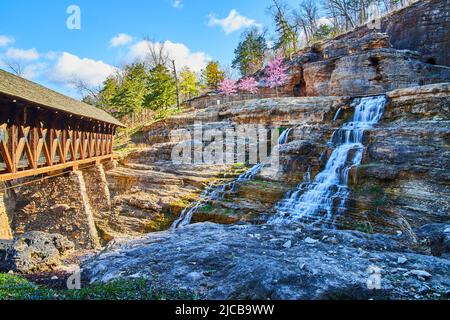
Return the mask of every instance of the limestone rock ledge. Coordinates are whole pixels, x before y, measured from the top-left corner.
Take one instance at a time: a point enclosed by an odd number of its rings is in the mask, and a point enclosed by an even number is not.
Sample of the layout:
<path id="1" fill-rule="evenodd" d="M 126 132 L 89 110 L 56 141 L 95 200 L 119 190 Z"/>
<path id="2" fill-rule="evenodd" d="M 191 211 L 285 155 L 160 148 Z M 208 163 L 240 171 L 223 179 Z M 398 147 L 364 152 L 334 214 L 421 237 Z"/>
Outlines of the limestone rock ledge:
<path id="1" fill-rule="evenodd" d="M 92 282 L 108 282 L 120 278 L 144 277 L 150 280 L 196 291 L 204 299 L 347 299 L 443 299 L 450 288 L 448 277 L 450 269 L 450 260 L 412 251 L 406 248 L 404 238 L 380 235 L 369 235 L 358 232 L 337 231 L 313 229 L 304 225 L 293 225 L 280 227 L 247 225 L 227 226 L 208 223 L 198 223 L 179 230 L 156 233 L 129 241 L 118 242 L 109 246 L 102 253 L 82 264 L 82 275 Z M 371 291 L 372 280 L 380 279 L 380 287 Z"/>

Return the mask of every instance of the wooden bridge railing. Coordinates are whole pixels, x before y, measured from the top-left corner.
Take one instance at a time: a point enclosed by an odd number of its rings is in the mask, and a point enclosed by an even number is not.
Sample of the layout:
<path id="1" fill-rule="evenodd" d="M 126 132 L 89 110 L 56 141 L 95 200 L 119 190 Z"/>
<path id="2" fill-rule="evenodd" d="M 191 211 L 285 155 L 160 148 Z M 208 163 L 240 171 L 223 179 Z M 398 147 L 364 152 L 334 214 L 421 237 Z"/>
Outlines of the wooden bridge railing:
<path id="1" fill-rule="evenodd" d="M 98 162 L 107 159 L 113 159 L 113 140 L 117 126 L 99 121 L 74 116 L 60 112 L 10 103 L 11 104 L 0 104 L 0 181 L 5 181 L 51 172 L 94 162 Z"/>

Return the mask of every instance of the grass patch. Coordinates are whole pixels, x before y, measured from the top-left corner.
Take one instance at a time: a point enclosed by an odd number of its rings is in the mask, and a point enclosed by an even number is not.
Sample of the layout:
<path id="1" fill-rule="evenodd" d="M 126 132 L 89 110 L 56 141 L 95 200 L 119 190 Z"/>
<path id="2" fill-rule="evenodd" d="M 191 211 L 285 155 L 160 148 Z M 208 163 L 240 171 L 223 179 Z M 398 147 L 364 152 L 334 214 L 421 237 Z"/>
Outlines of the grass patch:
<path id="1" fill-rule="evenodd" d="M 205 213 L 209 213 L 213 211 L 214 209 L 214 207 L 210 204 L 206 204 L 201 210 L 201 212 Z"/>
<path id="2" fill-rule="evenodd" d="M 237 170 L 242 169 L 246 169 L 246 164 L 241 162 L 242 163 L 236 163 L 232 165 L 232 169 Z"/>
<path id="3" fill-rule="evenodd" d="M 57 293 L 53 290 L 42 288 L 38 286 L 33 284 L 27 280 L 20 277 L 14 275 L 4 274 L 0 274 L 0 300 L 53 300 L 57 298 Z"/>
<path id="4" fill-rule="evenodd" d="M 183 113 L 183 108 L 177 109 L 179 108 L 171 108 L 164 110 L 160 110 L 155 114 L 154 119 L 156 121 L 163 120 L 176 115 Z"/>
<path id="5" fill-rule="evenodd" d="M 118 280 L 106 284 L 100 283 L 93 284 L 80 290 L 54 290 L 35 285 L 27 280 L 15 275 L 4 274 L 0 274 L 0 300 L 195 300 L 199 299 L 197 295 L 186 290 L 165 288 L 157 288 L 144 279 Z"/>

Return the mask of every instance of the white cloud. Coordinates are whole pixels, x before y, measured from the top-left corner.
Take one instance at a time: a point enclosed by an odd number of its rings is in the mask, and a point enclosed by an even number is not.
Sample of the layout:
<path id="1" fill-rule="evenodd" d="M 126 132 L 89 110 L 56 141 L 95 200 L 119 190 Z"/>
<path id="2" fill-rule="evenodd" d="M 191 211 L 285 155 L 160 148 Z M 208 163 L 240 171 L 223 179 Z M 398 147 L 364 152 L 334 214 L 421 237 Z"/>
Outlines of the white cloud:
<path id="1" fill-rule="evenodd" d="M 50 51 L 45 54 L 45 58 L 49 60 L 56 60 L 59 56 L 57 52 L 53 51 Z"/>
<path id="2" fill-rule="evenodd" d="M 209 60 L 211 60 L 209 56 L 203 52 L 193 52 L 185 45 L 181 43 L 174 43 L 170 41 L 165 41 L 163 45 L 165 49 L 171 58 L 175 60 L 178 70 L 184 67 L 188 67 L 195 72 L 198 72 L 205 68 Z M 138 60 L 144 60 L 148 55 L 149 45 L 156 45 L 157 47 L 161 46 L 161 43 L 154 43 L 144 40 L 139 42 L 132 46 L 127 56 L 127 61 L 130 62 Z"/>
<path id="3" fill-rule="evenodd" d="M 10 44 L 14 42 L 14 39 L 11 37 L 3 35 L 0 35 L 0 47 L 4 47 L 9 45 Z"/>
<path id="4" fill-rule="evenodd" d="M 26 50 L 14 48 L 11 48 L 6 51 L 5 56 L 10 59 L 24 61 L 31 61 L 39 59 L 39 54 L 36 49 L 32 49 Z"/>
<path id="5" fill-rule="evenodd" d="M 324 25 L 328 26 L 332 26 L 333 24 L 331 20 L 332 19 L 330 19 L 326 17 L 322 17 L 318 19 L 317 20 L 317 25 L 319 26 Z"/>
<path id="6" fill-rule="evenodd" d="M 173 7 L 179 9 L 181 9 L 183 6 L 183 2 L 180 0 L 174 0 L 173 3 Z"/>
<path id="7" fill-rule="evenodd" d="M 124 33 L 120 33 L 111 39 L 110 44 L 111 47 L 116 47 L 125 45 L 133 41 L 133 37 L 129 35 Z"/>
<path id="8" fill-rule="evenodd" d="M 48 66 L 47 63 L 41 62 L 37 63 L 36 63 L 28 65 L 23 69 L 22 76 L 23 77 L 30 80 L 37 78 L 45 72 Z"/>
<path id="9" fill-rule="evenodd" d="M 262 25 L 257 23 L 255 20 L 242 16 L 234 9 L 229 12 L 228 17 L 221 19 L 217 18 L 213 13 L 209 17 L 209 26 L 221 26 L 225 33 L 228 34 L 246 27 L 255 26 L 262 29 Z"/>
<path id="10" fill-rule="evenodd" d="M 116 68 L 101 61 L 98 61 L 86 58 L 81 58 L 75 55 L 65 52 L 60 55 L 56 64 L 50 73 L 49 78 L 54 81 L 60 82 L 70 86 L 74 80 L 80 80 L 91 86 L 100 86 L 105 79 L 116 71 Z"/>

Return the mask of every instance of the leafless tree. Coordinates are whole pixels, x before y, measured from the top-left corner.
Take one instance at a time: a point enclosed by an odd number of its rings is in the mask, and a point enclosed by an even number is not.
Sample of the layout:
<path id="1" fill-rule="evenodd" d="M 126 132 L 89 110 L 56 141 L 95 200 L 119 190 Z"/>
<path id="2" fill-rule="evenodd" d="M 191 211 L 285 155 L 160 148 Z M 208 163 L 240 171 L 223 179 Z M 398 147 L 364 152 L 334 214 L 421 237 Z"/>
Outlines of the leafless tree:
<path id="1" fill-rule="evenodd" d="M 147 37 L 144 39 L 147 46 L 147 51 L 146 56 L 144 61 L 149 69 L 152 69 L 160 65 L 166 66 L 167 67 L 171 67 L 172 61 L 168 52 L 167 51 L 163 42 L 158 42 Z"/>
<path id="2" fill-rule="evenodd" d="M 354 13 L 353 6 L 356 0 L 326 0 L 326 7 L 332 16 L 336 27 L 340 30 L 348 30 L 355 27 L 356 23 L 354 19 Z"/>
<path id="3" fill-rule="evenodd" d="M 318 28 L 317 23 L 319 16 L 319 11 L 318 2 L 313 0 L 303 0 L 300 4 L 298 10 L 294 10 L 293 14 L 295 21 L 299 28 L 303 30 L 306 38 L 306 41 L 308 44 L 313 35 L 317 32 Z"/>
<path id="4" fill-rule="evenodd" d="M 328 10 L 329 15 L 332 20 L 334 26 L 337 30 L 346 31 L 354 28 L 359 25 L 367 23 L 374 15 L 377 16 L 384 15 L 395 10 L 411 4 L 418 0 L 325 0 L 325 6 Z"/>
<path id="5" fill-rule="evenodd" d="M 20 77 L 22 77 L 23 76 L 25 72 L 24 70 L 25 68 L 22 62 L 18 60 L 10 59 L 2 59 L 2 62 L 9 68 L 11 72 Z"/>
<path id="6" fill-rule="evenodd" d="M 93 86 L 89 84 L 85 81 L 79 78 L 78 78 L 74 75 L 70 83 L 73 87 L 75 87 L 84 98 L 89 97 L 91 101 L 96 102 L 98 102 L 100 98 L 101 87 L 99 86 Z"/>

